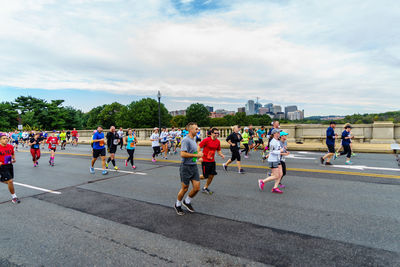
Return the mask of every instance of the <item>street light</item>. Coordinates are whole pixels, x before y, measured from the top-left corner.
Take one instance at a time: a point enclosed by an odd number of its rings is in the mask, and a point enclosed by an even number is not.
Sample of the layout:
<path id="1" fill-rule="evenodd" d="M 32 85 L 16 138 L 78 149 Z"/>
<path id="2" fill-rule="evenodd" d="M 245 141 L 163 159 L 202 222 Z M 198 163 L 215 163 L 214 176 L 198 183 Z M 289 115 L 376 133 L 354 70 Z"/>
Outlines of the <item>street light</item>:
<path id="1" fill-rule="evenodd" d="M 161 129 L 161 113 L 160 104 L 161 94 L 159 90 L 157 95 L 158 99 L 158 113 L 159 117 L 158 115 L 159 119 L 159 129 Z"/>

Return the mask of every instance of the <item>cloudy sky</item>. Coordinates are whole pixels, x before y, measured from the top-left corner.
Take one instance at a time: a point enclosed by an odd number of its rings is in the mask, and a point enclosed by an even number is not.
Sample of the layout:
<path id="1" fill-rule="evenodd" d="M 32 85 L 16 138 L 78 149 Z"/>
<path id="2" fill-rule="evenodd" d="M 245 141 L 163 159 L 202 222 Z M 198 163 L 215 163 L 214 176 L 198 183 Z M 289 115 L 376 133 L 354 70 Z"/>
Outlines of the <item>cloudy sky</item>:
<path id="1" fill-rule="evenodd" d="M 86 111 L 95 106 L 116 101 L 125 104 L 144 97 L 154 97 L 159 89 L 163 95 L 162 100 L 170 110 L 185 108 L 191 103 L 197 102 L 232 110 L 244 105 L 247 100 L 259 97 L 261 103 L 273 102 L 280 105 L 296 104 L 306 111 L 306 116 L 314 115 L 345 114 L 400 110 L 400 6 L 397 0 L 341 0 L 248 0 L 78 0 L 4 0 L 0 9 L 0 89 L 2 101 L 9 101 L 20 95 L 30 95 L 46 99 L 65 99 L 67 104 Z"/>

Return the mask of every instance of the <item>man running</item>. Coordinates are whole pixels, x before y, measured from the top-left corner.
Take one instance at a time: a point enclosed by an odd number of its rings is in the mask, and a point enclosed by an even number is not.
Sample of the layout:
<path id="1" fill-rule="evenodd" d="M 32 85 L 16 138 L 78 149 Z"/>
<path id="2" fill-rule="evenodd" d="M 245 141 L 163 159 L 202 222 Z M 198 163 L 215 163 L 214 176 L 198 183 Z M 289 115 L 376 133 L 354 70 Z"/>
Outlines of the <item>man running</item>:
<path id="1" fill-rule="evenodd" d="M 73 147 L 74 145 L 77 146 L 78 144 L 78 132 L 75 127 L 74 129 L 73 127 L 73 131 L 71 131 L 72 139 L 72 143 L 71 143 Z"/>
<path id="2" fill-rule="evenodd" d="M 163 159 L 167 159 L 168 147 L 168 132 L 167 128 L 163 127 L 161 132 L 160 135 L 161 148 L 162 147 L 161 153 L 164 153 Z"/>
<path id="3" fill-rule="evenodd" d="M 118 132 L 117 132 L 120 139 L 120 150 L 124 149 L 123 148 L 124 142 L 124 134 L 123 129 L 124 128 L 120 127 Z"/>
<path id="4" fill-rule="evenodd" d="M 177 130 L 176 132 L 175 127 L 172 127 L 170 132 L 169 133 L 171 149 L 171 153 L 173 152 L 175 154 L 177 153 L 176 148 L 176 144 Z"/>
<path id="5" fill-rule="evenodd" d="M 68 142 L 70 142 L 71 134 L 72 133 L 68 130 L 66 133 L 67 141 Z"/>
<path id="6" fill-rule="evenodd" d="M 156 162 L 156 158 L 155 157 L 159 155 L 161 153 L 159 139 L 160 141 L 160 137 L 158 132 L 159 130 L 160 129 L 156 127 L 153 129 L 153 133 L 150 137 L 150 141 L 152 142 L 153 155 L 152 153 L 152 162 L 154 163 Z"/>
<path id="7" fill-rule="evenodd" d="M 339 154 L 342 155 L 347 155 L 345 164 L 347 165 L 351 165 L 352 163 L 350 159 L 352 155 L 351 144 L 351 139 L 353 139 L 355 137 L 351 135 L 351 132 L 352 126 L 346 124 L 345 129 L 342 133 L 342 144 L 344 151 Z"/>
<path id="8" fill-rule="evenodd" d="M 62 131 L 59 136 L 60 137 L 61 149 L 61 150 L 65 150 L 65 149 L 67 142 L 67 136 L 64 129 L 63 131 L 62 129 Z"/>
<path id="9" fill-rule="evenodd" d="M 200 179 L 207 179 L 205 186 L 202 188 L 202 192 L 211 195 L 213 192 L 208 189 L 208 188 L 212 181 L 215 175 L 217 175 L 216 169 L 215 156 L 215 152 L 217 152 L 219 156 L 223 159 L 225 158 L 221 151 L 220 141 L 218 140 L 219 132 L 217 128 L 212 128 L 210 133 L 212 137 L 208 137 L 201 141 L 199 145 L 198 151 L 201 151 L 201 147 L 203 149 L 202 166 L 202 173 L 204 174 L 200 175 Z"/>
<path id="10" fill-rule="evenodd" d="M 13 181 L 14 175 L 13 165 L 16 161 L 14 152 L 14 148 L 12 145 L 8 144 L 9 140 L 7 135 L 3 133 L 0 133 L 0 182 L 8 185 L 8 189 L 12 196 L 12 203 L 16 204 L 20 203 L 20 201 L 15 193 Z"/>
<path id="11" fill-rule="evenodd" d="M 34 167 L 36 167 L 40 164 L 38 164 L 38 160 L 39 160 L 41 155 L 40 148 L 41 141 L 39 133 L 36 133 L 33 138 L 30 139 L 30 143 L 29 144 L 31 147 L 30 151 L 32 156 L 32 162 L 33 160 Z"/>
<path id="12" fill-rule="evenodd" d="M 22 134 L 23 141 L 22 145 L 24 148 L 24 145 L 28 146 L 29 138 L 29 133 L 26 131 L 25 130 Z"/>
<path id="13" fill-rule="evenodd" d="M 50 166 L 54 166 L 54 162 L 55 156 L 56 148 L 58 144 L 58 139 L 55 135 L 56 131 L 54 129 L 50 137 L 47 138 L 46 143 L 50 145 L 48 147 L 51 152 L 49 163 Z"/>
<path id="14" fill-rule="evenodd" d="M 320 158 L 321 164 L 324 164 L 325 159 L 326 161 L 325 165 L 332 165 L 330 162 L 332 157 L 335 155 L 335 141 L 337 137 L 337 135 L 335 132 L 336 122 L 332 121 L 331 120 L 330 125 L 327 129 L 326 134 L 326 144 L 328 148 L 328 152 L 327 154 Z"/>
<path id="15" fill-rule="evenodd" d="M 14 144 L 15 151 L 18 151 L 19 137 L 18 131 L 16 129 L 15 132 L 11 135 L 12 141 L 13 146 Z"/>
<path id="16" fill-rule="evenodd" d="M 97 131 L 94 133 L 93 138 L 93 157 L 91 162 L 90 173 L 93 174 L 95 173 L 94 166 L 94 165 L 96 161 L 99 156 L 101 157 L 102 165 L 102 174 L 104 175 L 108 174 L 107 170 L 105 168 L 105 163 L 106 151 L 104 143 L 104 137 L 103 128 L 100 126 L 98 126 Z"/>
<path id="17" fill-rule="evenodd" d="M 119 169 L 116 165 L 115 159 L 115 155 L 120 139 L 118 134 L 116 131 L 115 126 L 111 126 L 109 131 L 106 136 L 107 141 L 108 153 L 110 153 L 110 155 L 105 166 L 108 169 L 109 162 L 111 161 L 113 165 L 115 170 L 119 170 Z"/>
<path id="18" fill-rule="evenodd" d="M 248 128 L 249 128 L 249 143 L 248 141 L 249 148 L 250 150 L 254 148 L 255 144 L 254 143 L 254 138 L 255 134 L 253 129 L 253 125 L 250 124 Z"/>
<path id="19" fill-rule="evenodd" d="M 185 214 L 182 208 L 182 204 L 189 212 L 193 213 L 194 210 L 191 204 L 192 200 L 196 195 L 200 189 L 200 185 L 199 174 L 197 166 L 197 158 L 203 157 L 203 153 L 201 151 L 197 152 L 197 145 L 195 140 L 198 127 L 196 123 L 191 122 L 187 125 L 188 135 L 182 140 L 181 153 L 182 160 L 180 168 L 181 188 L 178 194 L 176 203 L 175 203 L 174 207 L 178 215 L 183 215 Z M 192 183 L 192 189 L 189 194 L 184 201 L 182 201 L 185 195 L 188 190 L 190 182 Z"/>
<path id="20" fill-rule="evenodd" d="M 250 128 L 246 127 L 245 126 L 244 131 L 242 135 L 243 140 L 242 144 L 244 145 L 244 149 L 239 153 L 241 153 L 245 152 L 245 158 L 248 158 L 249 148 L 250 150 L 249 145 L 249 137 L 250 139 L 249 129 Z"/>
<path id="21" fill-rule="evenodd" d="M 262 127 L 256 132 L 258 137 L 258 140 L 255 141 L 256 146 L 255 144 L 254 150 L 258 150 L 257 149 L 261 144 L 263 150 L 264 148 L 264 143 L 263 139 L 265 135 L 265 130 L 264 126 L 260 126 Z"/>
<path id="22" fill-rule="evenodd" d="M 223 164 L 223 168 L 226 172 L 227 171 L 228 165 L 237 160 L 238 173 L 243 174 L 245 173 L 243 169 L 241 167 L 240 144 L 243 138 L 242 137 L 239 131 L 239 126 L 236 125 L 232 127 L 233 131 L 226 139 L 226 141 L 230 144 L 230 148 L 232 155 L 230 159 L 225 163 Z"/>
<path id="23" fill-rule="evenodd" d="M 134 164 L 134 154 L 137 140 L 136 137 L 131 129 L 129 129 L 128 132 L 127 137 L 126 135 L 125 140 L 127 145 L 126 149 L 129 156 L 127 160 L 125 160 L 125 165 L 127 168 L 128 164 L 129 161 L 133 169 L 136 169 L 136 167 Z"/>

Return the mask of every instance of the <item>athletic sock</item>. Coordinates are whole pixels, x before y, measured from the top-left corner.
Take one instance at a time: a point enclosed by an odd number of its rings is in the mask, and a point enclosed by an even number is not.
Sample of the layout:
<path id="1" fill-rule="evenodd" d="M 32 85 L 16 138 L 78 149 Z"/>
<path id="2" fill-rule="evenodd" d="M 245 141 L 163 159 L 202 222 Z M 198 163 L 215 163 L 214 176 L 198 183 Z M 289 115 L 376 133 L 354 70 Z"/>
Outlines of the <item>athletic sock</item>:
<path id="1" fill-rule="evenodd" d="M 189 195 L 187 198 L 186 196 L 185 203 L 190 204 L 192 199 L 191 197 L 190 199 Z"/>
<path id="2" fill-rule="evenodd" d="M 108 164 L 111 160 L 110 156 L 107 160 L 107 162 Z"/>
<path id="3" fill-rule="evenodd" d="M 111 161 L 114 166 L 116 166 L 115 160 L 114 159 L 112 160 Z"/>
<path id="4" fill-rule="evenodd" d="M 17 198 L 17 195 L 16 194 L 12 194 L 12 198 Z"/>
<path id="5" fill-rule="evenodd" d="M 177 200 L 176 202 L 176 206 L 179 207 L 182 205 L 182 201 Z"/>

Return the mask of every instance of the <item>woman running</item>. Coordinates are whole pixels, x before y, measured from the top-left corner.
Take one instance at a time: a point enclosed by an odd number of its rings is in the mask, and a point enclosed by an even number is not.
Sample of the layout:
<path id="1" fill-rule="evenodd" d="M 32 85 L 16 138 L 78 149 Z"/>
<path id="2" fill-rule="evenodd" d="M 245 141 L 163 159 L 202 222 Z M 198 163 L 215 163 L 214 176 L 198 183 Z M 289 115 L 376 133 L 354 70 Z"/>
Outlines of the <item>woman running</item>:
<path id="1" fill-rule="evenodd" d="M 125 160 L 125 165 L 127 168 L 128 164 L 129 161 L 133 169 L 136 169 L 136 167 L 134 164 L 134 154 L 137 141 L 136 137 L 133 133 L 131 129 L 129 129 L 128 132 L 127 136 L 125 138 L 125 142 L 127 145 L 127 147 L 126 148 L 129 156 L 127 160 Z"/>
<path id="2" fill-rule="evenodd" d="M 50 166 L 54 166 L 54 162 L 56 149 L 58 144 L 58 140 L 56 136 L 55 135 L 55 130 L 54 130 L 51 135 L 51 136 L 47 138 L 46 143 L 49 144 L 48 148 L 51 152 L 50 161 L 49 159 L 49 164 Z"/>
<path id="3" fill-rule="evenodd" d="M 160 142 L 159 144 L 160 137 L 158 133 L 159 129 L 160 128 L 155 127 L 153 131 L 153 133 L 150 138 L 150 141 L 152 141 L 153 154 L 152 155 L 152 162 L 156 162 L 156 161 L 155 157 L 159 154 L 161 153 L 160 148 Z"/>
<path id="4" fill-rule="evenodd" d="M 242 133 L 243 140 L 242 144 L 243 144 L 245 148 L 241 151 L 241 153 L 245 152 L 245 158 L 248 158 L 249 148 L 249 140 L 250 136 L 249 132 L 249 128 L 245 127 L 244 130 L 243 135 Z"/>
<path id="5" fill-rule="evenodd" d="M 29 146 L 30 144 L 31 148 L 30 152 L 31 152 L 34 167 L 39 166 L 38 161 L 40 158 L 41 154 L 40 149 L 40 145 L 41 141 L 39 133 L 36 133 L 30 140 Z"/>
<path id="6" fill-rule="evenodd" d="M 244 170 L 241 168 L 241 164 L 240 159 L 241 161 L 240 150 L 240 143 L 243 139 L 240 133 L 239 132 L 239 127 L 236 125 L 232 127 L 233 131 L 226 139 L 226 141 L 230 144 L 230 148 L 232 155 L 231 159 L 230 159 L 225 163 L 223 165 L 224 170 L 227 171 L 227 169 L 228 165 L 232 163 L 233 161 L 237 160 L 238 172 L 238 173 L 243 174 L 244 174 Z"/>
<path id="7" fill-rule="evenodd" d="M 160 136 L 160 140 L 162 148 L 161 152 L 164 153 L 164 154 L 163 158 L 167 159 L 168 149 L 168 138 L 169 136 L 167 128 L 163 127 Z"/>

